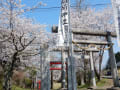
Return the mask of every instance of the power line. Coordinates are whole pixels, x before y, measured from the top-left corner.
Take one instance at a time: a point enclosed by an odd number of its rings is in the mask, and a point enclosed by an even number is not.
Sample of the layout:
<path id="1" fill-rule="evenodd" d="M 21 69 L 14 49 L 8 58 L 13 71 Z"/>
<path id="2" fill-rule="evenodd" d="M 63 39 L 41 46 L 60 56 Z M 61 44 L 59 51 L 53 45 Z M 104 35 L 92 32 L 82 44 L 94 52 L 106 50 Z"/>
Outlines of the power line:
<path id="1" fill-rule="evenodd" d="M 35 9 L 40 9 L 43 10 L 41 9 L 45 10 L 49 10 L 62 8 L 59 6 L 53 6 L 55 7 L 51 7 L 41 8 L 37 8 Z M 100 4 L 88 5 L 85 6 L 91 6 L 93 7 L 96 6 L 104 6 L 108 5 L 107 6 L 112 4 L 110 3 L 102 3 L 104 4 Z M 74 8 L 78 6 L 75 6 L 71 5 L 71 7 L 75 7 Z"/>
<path id="2" fill-rule="evenodd" d="M 102 6 L 111 5 L 111 3 L 102 3 L 104 4 L 100 4 L 88 5 L 89 6 Z"/>
<path id="3" fill-rule="evenodd" d="M 62 8 L 60 6 L 58 7 L 54 6 L 56 7 L 52 7 L 42 8 L 35 8 L 38 9 L 57 9 Z"/>

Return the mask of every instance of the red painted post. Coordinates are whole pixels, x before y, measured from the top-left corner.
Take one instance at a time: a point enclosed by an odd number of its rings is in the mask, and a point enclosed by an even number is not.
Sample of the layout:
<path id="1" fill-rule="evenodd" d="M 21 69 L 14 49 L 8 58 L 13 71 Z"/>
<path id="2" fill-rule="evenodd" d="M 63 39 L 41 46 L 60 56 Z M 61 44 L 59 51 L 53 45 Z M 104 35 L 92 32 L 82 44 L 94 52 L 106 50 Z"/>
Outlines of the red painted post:
<path id="1" fill-rule="evenodd" d="M 37 82 L 38 86 L 38 90 L 41 90 L 41 81 L 40 80 Z"/>

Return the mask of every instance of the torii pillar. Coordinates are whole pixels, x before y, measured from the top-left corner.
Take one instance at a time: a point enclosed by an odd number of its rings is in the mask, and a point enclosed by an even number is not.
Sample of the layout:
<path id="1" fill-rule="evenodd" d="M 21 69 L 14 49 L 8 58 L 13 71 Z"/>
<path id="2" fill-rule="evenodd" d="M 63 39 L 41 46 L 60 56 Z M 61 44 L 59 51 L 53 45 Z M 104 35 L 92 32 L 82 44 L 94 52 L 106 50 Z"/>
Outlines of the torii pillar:
<path id="1" fill-rule="evenodd" d="M 90 55 L 90 60 L 91 72 L 91 82 L 93 87 L 96 87 L 96 83 L 95 76 L 94 68 L 93 57 L 93 52 L 91 50 Z"/>
<path id="2" fill-rule="evenodd" d="M 112 75 L 114 86 L 115 87 L 119 87 L 120 86 L 118 74 L 117 69 L 116 61 L 113 49 L 113 47 L 111 39 L 111 32 L 107 32 L 107 41 L 111 44 L 107 45 L 110 47 L 109 52 L 110 63 Z"/>

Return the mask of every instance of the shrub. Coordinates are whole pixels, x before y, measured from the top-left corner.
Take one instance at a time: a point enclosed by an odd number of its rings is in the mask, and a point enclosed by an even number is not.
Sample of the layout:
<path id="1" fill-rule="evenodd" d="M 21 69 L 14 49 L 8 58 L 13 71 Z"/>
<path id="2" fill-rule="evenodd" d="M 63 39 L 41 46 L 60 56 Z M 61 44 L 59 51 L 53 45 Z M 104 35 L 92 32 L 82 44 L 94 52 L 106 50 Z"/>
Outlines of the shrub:
<path id="1" fill-rule="evenodd" d="M 3 74 L 4 74 L 1 70 L 0 75 L 0 90 L 4 90 L 2 89 L 3 85 L 2 87 L 3 79 Z"/>
<path id="2" fill-rule="evenodd" d="M 28 78 L 26 78 L 24 79 L 25 87 L 30 88 L 32 84 L 32 80 Z"/>

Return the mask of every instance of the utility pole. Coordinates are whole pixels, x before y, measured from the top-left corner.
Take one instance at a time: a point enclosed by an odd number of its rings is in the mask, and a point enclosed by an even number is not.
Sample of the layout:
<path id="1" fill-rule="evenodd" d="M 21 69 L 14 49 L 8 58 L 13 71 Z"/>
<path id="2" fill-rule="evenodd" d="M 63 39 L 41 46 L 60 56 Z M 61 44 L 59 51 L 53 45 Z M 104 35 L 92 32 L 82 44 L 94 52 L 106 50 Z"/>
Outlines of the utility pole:
<path id="1" fill-rule="evenodd" d="M 62 20 L 60 20 L 61 26 L 62 31 L 61 29 L 62 33 L 62 34 L 64 41 L 64 45 L 61 49 L 61 53 L 62 65 L 62 88 L 65 88 L 65 82 L 66 84 L 65 77 L 66 73 L 65 66 L 65 62 L 64 58 L 65 60 L 64 56 L 64 52 L 63 48 L 66 48 L 64 47 L 68 45 L 68 36 L 67 38 L 68 30 L 69 30 L 68 27 L 68 3 L 67 2 L 69 1 L 65 0 L 62 0 L 61 3 L 61 15 L 60 19 Z"/>
<path id="2" fill-rule="evenodd" d="M 60 17 L 61 21 L 61 27 L 64 40 L 65 47 L 66 45 L 68 48 L 69 53 L 68 58 L 68 63 L 69 61 L 68 68 L 68 74 L 69 72 L 68 77 L 68 90 L 76 90 L 76 76 L 75 72 L 76 74 L 75 70 L 74 61 L 75 59 L 73 57 L 73 52 L 72 37 L 72 32 L 70 28 L 70 0 L 62 0 L 61 5 L 61 19 Z"/>

